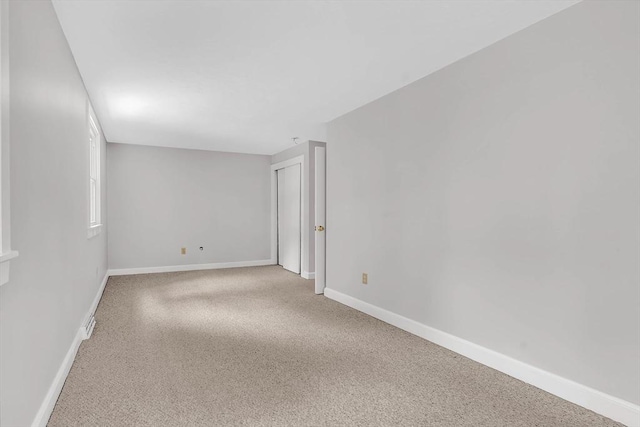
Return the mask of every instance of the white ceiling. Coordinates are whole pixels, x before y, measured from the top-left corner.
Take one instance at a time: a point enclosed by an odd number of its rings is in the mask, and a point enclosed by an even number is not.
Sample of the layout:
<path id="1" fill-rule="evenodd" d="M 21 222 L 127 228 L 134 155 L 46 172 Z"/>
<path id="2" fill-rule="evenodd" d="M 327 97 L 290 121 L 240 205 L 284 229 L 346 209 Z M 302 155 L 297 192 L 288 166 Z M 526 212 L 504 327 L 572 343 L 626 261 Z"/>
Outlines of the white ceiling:
<path id="1" fill-rule="evenodd" d="M 82 1 L 54 0 L 55 8 L 108 141 L 113 142 L 266 154 L 272 154 L 293 145 L 290 138 L 296 136 L 303 140 L 326 140 L 325 123 L 422 77 L 576 3 L 577 1 L 151 1 Z"/>

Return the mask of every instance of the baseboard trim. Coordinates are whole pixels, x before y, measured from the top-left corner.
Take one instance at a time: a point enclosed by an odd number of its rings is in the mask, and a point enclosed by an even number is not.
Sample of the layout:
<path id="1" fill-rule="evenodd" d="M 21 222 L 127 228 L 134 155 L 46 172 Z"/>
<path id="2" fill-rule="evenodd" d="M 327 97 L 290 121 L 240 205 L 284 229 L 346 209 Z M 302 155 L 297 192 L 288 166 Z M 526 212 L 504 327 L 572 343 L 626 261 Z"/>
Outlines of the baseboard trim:
<path id="1" fill-rule="evenodd" d="M 110 269 L 109 276 L 127 275 L 142 274 L 189 271 L 217 269 L 258 266 L 272 265 L 273 264 L 272 260 L 267 260 L 245 261 L 220 263 L 196 264 L 179 265 L 175 266 L 147 267 L 136 268 Z"/>
<path id="2" fill-rule="evenodd" d="M 305 279 L 315 279 L 315 272 L 310 272 L 302 271 L 301 276 L 302 277 Z"/>
<path id="3" fill-rule="evenodd" d="M 640 427 L 640 406 L 604 393 L 494 351 L 415 321 L 347 295 L 329 288 L 325 288 L 324 293 L 326 297 L 362 312 L 476 361 L 564 399 L 631 427 Z"/>
<path id="4" fill-rule="evenodd" d="M 100 285 L 87 315 L 79 327 L 69 349 L 66 354 L 56 375 L 32 423 L 32 427 L 46 427 L 67 377 L 70 371 L 81 343 L 85 337 L 85 325 L 87 321 L 95 312 L 103 293 L 109 277 L 109 272 L 107 271 Z"/>
<path id="5" fill-rule="evenodd" d="M 44 400 L 37 413 L 32 424 L 32 427 L 46 427 L 62 389 L 65 381 L 69 373 L 80 345 L 83 339 L 81 329 L 78 329 L 69 349 L 46 395 Z"/>
<path id="6" fill-rule="evenodd" d="M 90 318 L 94 315 L 96 311 L 105 289 L 106 285 L 111 274 L 110 270 L 107 270 L 96 295 L 89 310 L 83 324 L 84 326 Z"/>

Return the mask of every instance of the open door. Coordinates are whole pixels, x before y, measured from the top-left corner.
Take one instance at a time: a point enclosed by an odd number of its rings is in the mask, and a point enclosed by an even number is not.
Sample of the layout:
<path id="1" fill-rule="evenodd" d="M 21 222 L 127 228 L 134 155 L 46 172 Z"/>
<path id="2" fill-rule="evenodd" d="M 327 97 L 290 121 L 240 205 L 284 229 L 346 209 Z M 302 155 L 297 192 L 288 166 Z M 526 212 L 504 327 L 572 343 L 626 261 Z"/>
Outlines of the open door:
<path id="1" fill-rule="evenodd" d="M 323 294 L 326 283 L 326 210 L 326 147 L 315 147 L 315 245 L 315 294 Z"/>

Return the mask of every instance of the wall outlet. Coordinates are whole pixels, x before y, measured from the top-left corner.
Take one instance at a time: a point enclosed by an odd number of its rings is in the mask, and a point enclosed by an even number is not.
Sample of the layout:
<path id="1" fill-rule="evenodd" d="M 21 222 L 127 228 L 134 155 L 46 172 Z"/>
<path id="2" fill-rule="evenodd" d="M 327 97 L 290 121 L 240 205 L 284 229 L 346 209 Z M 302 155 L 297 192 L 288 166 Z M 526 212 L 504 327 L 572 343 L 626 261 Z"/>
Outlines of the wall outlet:
<path id="1" fill-rule="evenodd" d="M 186 247 L 182 247 L 181 250 L 181 254 L 184 255 L 186 254 Z"/>
<path id="2" fill-rule="evenodd" d="M 363 273 L 362 276 L 362 284 L 368 284 L 368 275 L 367 273 Z"/>

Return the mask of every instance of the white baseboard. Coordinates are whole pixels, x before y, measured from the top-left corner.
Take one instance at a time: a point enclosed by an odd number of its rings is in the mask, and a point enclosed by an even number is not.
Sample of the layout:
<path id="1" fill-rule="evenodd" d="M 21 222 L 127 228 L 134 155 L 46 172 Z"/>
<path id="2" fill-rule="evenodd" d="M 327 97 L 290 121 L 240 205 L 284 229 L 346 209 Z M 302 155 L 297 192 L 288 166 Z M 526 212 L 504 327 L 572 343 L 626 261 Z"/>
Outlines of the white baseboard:
<path id="1" fill-rule="evenodd" d="M 96 311 L 105 289 L 106 285 L 111 274 L 111 271 L 107 270 L 95 297 L 83 323 L 84 326 L 86 324 L 90 317 L 94 315 Z"/>
<path id="2" fill-rule="evenodd" d="M 99 288 L 95 298 L 94 299 L 91 306 L 87 317 L 93 315 L 96 311 L 105 289 L 107 283 L 109 278 L 111 275 L 111 271 L 107 270 Z"/>
<path id="3" fill-rule="evenodd" d="M 550 393 L 631 427 L 640 427 L 640 406 L 604 393 L 549 372 L 543 370 L 494 351 L 407 318 L 344 294 L 329 288 L 325 288 L 324 295 L 329 298 L 432 342 Z"/>
<path id="4" fill-rule="evenodd" d="M 64 384 L 73 364 L 76 355 L 81 343 L 85 337 L 86 331 L 84 327 L 87 321 L 95 312 L 103 293 L 109 277 L 109 272 L 107 271 L 99 287 L 96 295 L 85 318 L 78 329 L 69 349 L 63 360 L 61 365 L 32 423 L 32 427 L 46 427 L 62 389 Z"/>
<path id="5" fill-rule="evenodd" d="M 175 266 L 149 267 L 134 268 L 114 269 L 109 269 L 109 275 L 112 276 L 122 275 L 145 274 L 153 273 L 176 272 L 202 270 L 230 268 L 245 267 L 271 265 L 273 264 L 272 260 L 259 260 L 255 261 L 245 261 L 220 263 L 198 264 L 179 265 Z"/>
<path id="6" fill-rule="evenodd" d="M 302 277 L 305 279 L 315 279 L 315 272 L 310 272 L 302 271 L 301 276 Z"/>
<path id="7" fill-rule="evenodd" d="M 44 400 L 37 413 L 32 424 L 32 427 L 46 427 L 62 389 L 68 374 L 69 374 L 78 350 L 83 339 L 82 337 L 83 333 L 79 328 L 73 341 L 46 395 Z"/>

